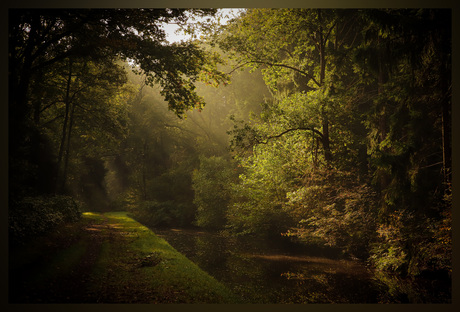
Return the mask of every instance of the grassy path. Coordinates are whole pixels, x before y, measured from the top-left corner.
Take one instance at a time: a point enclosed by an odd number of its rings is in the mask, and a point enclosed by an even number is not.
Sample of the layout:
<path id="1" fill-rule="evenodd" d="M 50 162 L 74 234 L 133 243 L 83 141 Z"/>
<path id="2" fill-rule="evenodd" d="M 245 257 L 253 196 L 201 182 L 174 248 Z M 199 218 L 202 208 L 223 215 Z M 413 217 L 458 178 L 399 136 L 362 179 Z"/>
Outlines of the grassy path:
<path id="1" fill-rule="evenodd" d="M 9 252 L 9 293 L 10 303 L 185 303 L 237 303 L 237 299 L 228 289 L 181 254 L 147 228 L 130 218 L 122 212 L 104 214 L 94 213 L 84 213 L 82 220 L 78 223 L 67 225 L 45 237 L 38 238 L 29 245 Z"/>

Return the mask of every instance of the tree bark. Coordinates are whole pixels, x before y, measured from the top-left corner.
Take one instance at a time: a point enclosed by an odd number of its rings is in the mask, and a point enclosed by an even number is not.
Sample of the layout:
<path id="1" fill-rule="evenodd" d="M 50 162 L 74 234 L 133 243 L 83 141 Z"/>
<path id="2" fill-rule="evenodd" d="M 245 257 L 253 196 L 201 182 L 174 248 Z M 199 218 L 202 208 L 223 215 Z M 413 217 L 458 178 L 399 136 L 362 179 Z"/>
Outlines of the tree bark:
<path id="1" fill-rule="evenodd" d="M 380 35 L 377 40 L 378 46 L 379 47 L 378 54 L 378 66 L 377 89 L 378 95 L 384 94 L 385 90 L 384 86 L 388 79 L 383 59 L 385 53 L 381 50 L 380 43 Z M 382 106 L 379 109 L 380 114 L 379 118 L 378 131 L 379 132 L 378 143 L 380 143 L 386 139 L 387 133 L 387 115 L 386 108 L 385 104 L 379 103 L 377 104 Z M 390 175 L 386 172 L 381 172 L 380 177 L 380 189 L 383 190 L 387 188 L 390 183 Z"/>
<path id="2" fill-rule="evenodd" d="M 332 157 L 330 148 L 329 125 L 328 115 L 326 111 L 326 103 L 322 103 L 321 107 L 322 121 L 322 143 L 324 151 L 324 156 L 327 164 L 331 163 Z M 319 43 L 320 65 L 320 78 L 319 82 L 324 91 L 326 67 L 326 54 L 325 49 L 326 41 L 323 32 L 323 28 L 321 25 L 319 33 Z M 322 23 L 321 10 L 318 10 L 318 16 L 320 24 Z"/>
<path id="3" fill-rule="evenodd" d="M 145 140 L 143 145 L 142 164 L 142 185 L 143 199 L 146 200 L 147 200 L 147 182 L 146 178 L 147 174 L 146 169 L 146 157 L 148 145 L 147 140 Z"/>
<path id="4" fill-rule="evenodd" d="M 64 100 L 65 104 L 65 113 L 64 118 L 61 135 L 61 140 L 59 150 L 57 165 L 57 170 L 58 172 L 57 177 L 57 181 L 56 190 L 58 190 L 61 185 L 64 178 L 61 174 L 61 166 L 65 148 L 67 135 L 67 131 L 69 119 L 70 110 L 71 102 L 70 93 L 72 74 L 72 63 L 69 58 L 69 66 L 67 79 L 66 90 L 66 95 Z"/>
<path id="5" fill-rule="evenodd" d="M 74 120 L 75 104 L 71 104 L 72 107 L 69 118 L 69 125 L 67 137 L 67 141 L 65 153 L 64 168 L 63 167 L 62 181 L 61 190 L 65 190 L 67 180 L 68 170 L 68 164 L 70 156 L 71 139 L 72 131 Z"/>
<path id="6" fill-rule="evenodd" d="M 441 88 L 443 92 L 442 104 L 442 138 L 443 160 L 443 169 L 444 181 L 448 190 L 451 183 L 452 157 L 451 134 L 451 114 L 450 89 L 449 84 L 447 81 L 450 76 L 447 69 L 443 65 L 441 71 Z"/>

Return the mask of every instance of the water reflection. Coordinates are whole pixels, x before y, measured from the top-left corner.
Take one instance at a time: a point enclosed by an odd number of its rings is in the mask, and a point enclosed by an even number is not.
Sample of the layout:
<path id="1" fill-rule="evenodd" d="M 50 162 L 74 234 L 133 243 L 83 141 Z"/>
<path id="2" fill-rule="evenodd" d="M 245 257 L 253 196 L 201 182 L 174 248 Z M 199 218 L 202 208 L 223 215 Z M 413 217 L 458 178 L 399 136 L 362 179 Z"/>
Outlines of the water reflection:
<path id="1" fill-rule="evenodd" d="M 229 237 L 216 233 L 200 231 L 177 229 L 154 229 L 155 233 L 168 241 L 172 246 L 185 255 L 205 271 L 223 283 L 248 303 L 379 303 L 402 302 L 429 302 L 436 299 L 430 299 L 427 295 L 429 291 L 413 290 L 411 284 L 399 283 L 407 288 L 402 292 L 412 294 L 408 296 L 397 292 L 393 286 L 388 283 L 387 277 L 375 275 L 359 262 L 340 258 L 337 254 L 327 253 L 323 250 L 302 249 L 287 242 L 282 243 L 264 240 Z M 422 298 L 412 295 L 417 292 L 426 296 Z M 433 298 L 443 301 L 446 297 L 440 299 L 436 294 L 432 294 Z"/>
<path id="2" fill-rule="evenodd" d="M 172 229 L 168 230 L 160 229 L 154 229 L 155 233 L 164 238 L 175 248 L 210 274 L 228 286 L 246 302 L 257 303 L 353 303 L 376 302 L 376 292 L 371 290 L 370 276 L 365 267 L 355 262 L 341 259 L 334 260 L 330 258 L 289 252 L 287 246 L 272 244 L 266 241 L 253 239 L 239 239 L 212 233 L 188 230 Z"/>

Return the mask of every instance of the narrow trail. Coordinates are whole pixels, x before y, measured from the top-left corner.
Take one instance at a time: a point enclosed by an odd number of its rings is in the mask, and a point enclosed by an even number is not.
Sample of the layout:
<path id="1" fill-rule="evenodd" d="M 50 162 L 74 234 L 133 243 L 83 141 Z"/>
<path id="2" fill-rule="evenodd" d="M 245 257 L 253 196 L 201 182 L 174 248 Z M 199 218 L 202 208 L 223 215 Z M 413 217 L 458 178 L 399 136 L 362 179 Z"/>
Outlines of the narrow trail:
<path id="1" fill-rule="evenodd" d="M 25 245 L 9 251 L 9 303 L 223 303 L 234 302 L 238 300 L 228 289 L 198 267 L 151 231 L 122 213 L 89 213 L 79 222 L 62 226 L 50 234 L 37 238 Z"/>
<path id="2" fill-rule="evenodd" d="M 14 251 L 10 253 L 10 272 L 9 284 L 10 302 L 16 302 L 39 303 L 94 302 L 96 298 L 87 290 L 89 285 L 93 282 L 92 271 L 100 253 L 102 244 L 107 238 L 107 232 L 110 228 L 107 217 L 103 217 L 102 223 L 69 224 L 49 237 L 38 238 L 33 248 L 41 249 L 40 253 L 29 259 L 25 259 L 28 256 Z M 67 257 L 75 259 L 65 267 L 56 263 L 56 259 Z"/>
<path id="3" fill-rule="evenodd" d="M 107 239 L 107 234 L 102 234 L 110 229 L 107 216 L 103 216 L 103 223 L 99 224 L 89 224 L 81 227 L 81 231 L 87 234 L 87 237 L 84 246 L 85 250 L 79 261 L 64 278 L 59 279 L 60 286 L 57 288 L 62 295 L 57 297 L 62 302 L 68 301 L 73 302 L 93 302 L 97 300 L 96 294 L 88 292 L 89 287 L 94 281 L 92 272 L 100 254 L 103 242 Z"/>

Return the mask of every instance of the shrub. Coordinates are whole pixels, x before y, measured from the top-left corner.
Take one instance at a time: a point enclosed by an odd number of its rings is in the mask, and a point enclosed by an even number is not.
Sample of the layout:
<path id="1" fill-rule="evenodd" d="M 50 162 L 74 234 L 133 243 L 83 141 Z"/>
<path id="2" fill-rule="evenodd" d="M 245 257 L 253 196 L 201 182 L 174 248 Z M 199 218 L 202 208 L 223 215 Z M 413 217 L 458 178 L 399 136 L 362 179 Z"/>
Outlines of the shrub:
<path id="1" fill-rule="evenodd" d="M 169 201 L 160 202 L 156 201 L 142 201 L 130 210 L 131 214 L 136 220 L 151 227 L 160 226 L 184 226 L 187 222 L 187 210 L 192 209 L 185 204 Z"/>
<path id="2" fill-rule="evenodd" d="M 377 224 L 375 208 L 376 196 L 374 191 L 367 185 L 357 183 L 350 174 L 338 171 L 327 177 L 318 177 L 316 182 L 303 186 L 294 191 L 287 194 L 288 201 L 285 206 L 286 210 L 300 219 L 297 226 L 288 231 L 287 235 L 299 237 L 303 241 L 310 244 L 316 244 L 321 243 L 327 246 L 340 248 L 346 253 L 365 260 L 369 254 L 370 245 L 376 238 L 376 228 Z"/>
<path id="3" fill-rule="evenodd" d="M 10 238 L 13 243 L 24 242 L 34 236 L 43 234 L 51 230 L 57 226 L 63 223 L 79 221 L 81 214 L 81 204 L 68 196 L 57 195 L 48 197 L 41 196 L 37 197 L 26 197 L 20 200 L 10 203 L 8 219 L 9 221 L 9 232 Z"/>
<path id="4" fill-rule="evenodd" d="M 415 214 L 403 210 L 391 214 L 387 224 L 381 224 L 378 229 L 379 239 L 372 249 L 372 254 L 370 258 L 372 264 L 380 271 L 396 272 L 403 276 L 416 276 L 426 271 L 444 271 L 450 274 L 452 271 L 452 238 L 451 225 L 452 219 L 450 210 L 445 210 L 438 218 L 414 217 Z"/>
<path id="5" fill-rule="evenodd" d="M 208 158 L 200 157 L 200 166 L 199 170 L 194 170 L 192 178 L 192 185 L 195 192 L 194 202 L 197 207 L 196 224 L 201 227 L 215 229 L 221 229 L 226 225 L 227 212 L 231 197 L 231 184 L 236 180 L 236 175 L 232 163 L 221 157 L 217 157 L 213 156 Z"/>

